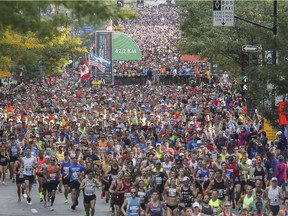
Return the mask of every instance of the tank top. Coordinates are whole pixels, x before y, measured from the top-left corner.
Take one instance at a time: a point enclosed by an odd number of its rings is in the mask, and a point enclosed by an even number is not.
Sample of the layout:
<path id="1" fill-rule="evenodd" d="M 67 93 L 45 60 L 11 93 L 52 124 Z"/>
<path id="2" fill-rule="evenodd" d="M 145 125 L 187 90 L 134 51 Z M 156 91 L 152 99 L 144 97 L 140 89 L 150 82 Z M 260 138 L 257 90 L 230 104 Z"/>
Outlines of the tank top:
<path id="1" fill-rule="evenodd" d="M 255 168 L 254 175 L 256 177 L 261 177 L 259 179 L 263 182 L 264 182 L 265 172 L 264 173 L 264 169 L 262 166 L 260 171 L 257 170 L 257 168 Z"/>
<path id="2" fill-rule="evenodd" d="M 128 193 L 124 193 L 126 194 L 120 193 L 122 194 L 117 194 L 116 199 L 122 201 L 124 201 L 125 197 L 126 198 L 132 197 L 131 196 L 130 192 Z M 129 184 L 126 184 L 124 181 L 122 182 L 123 186 L 120 190 L 121 191 L 126 191 L 126 190 L 130 191 L 131 187 L 133 185 Z M 118 185 L 118 181 L 115 182 L 115 186 L 117 189 Z"/>
<path id="3" fill-rule="evenodd" d="M 204 215 L 205 216 L 212 216 L 213 214 L 213 210 L 211 206 L 210 205 L 207 209 L 203 204 L 202 207 L 202 212 Z"/>
<path id="4" fill-rule="evenodd" d="M 127 212 L 127 216 L 137 216 L 139 215 L 140 205 L 140 198 L 137 198 L 137 196 L 134 200 L 131 196 L 130 198 L 128 198 Z"/>
<path id="5" fill-rule="evenodd" d="M 225 184 L 223 178 L 221 182 L 218 182 L 215 178 L 214 181 L 213 190 L 216 189 L 217 189 L 218 193 L 218 199 L 222 200 L 224 198 L 225 194 L 224 191 L 225 193 Z"/>
<path id="6" fill-rule="evenodd" d="M 245 175 L 246 177 L 249 171 L 249 167 L 248 164 L 244 163 L 246 164 L 240 163 L 240 168 L 242 172 L 242 174 L 245 174 L 240 176 L 240 181 L 244 181 L 248 179 L 245 179 Z"/>
<path id="7" fill-rule="evenodd" d="M 247 209 L 249 206 L 254 200 L 253 195 L 251 195 L 250 199 L 247 194 L 244 196 L 243 204 L 242 208 L 245 209 Z"/>
<path id="8" fill-rule="evenodd" d="M 110 175 L 111 173 L 110 180 L 111 181 L 115 181 L 118 177 L 118 175 L 119 167 L 115 168 L 112 166 L 111 165 Z"/>
<path id="9" fill-rule="evenodd" d="M 9 156 L 12 158 L 18 158 L 18 157 L 20 153 L 20 151 L 17 145 L 18 144 L 11 144 L 10 148 L 9 149 Z"/>
<path id="10" fill-rule="evenodd" d="M 57 152 L 56 155 L 58 162 L 59 163 L 61 163 L 64 159 L 64 152 L 61 153 Z"/>
<path id="11" fill-rule="evenodd" d="M 41 169 L 42 165 L 46 163 L 46 160 L 43 156 L 42 160 L 40 157 L 38 157 L 37 162 L 37 166 L 36 171 L 37 173 L 41 172 Z"/>
<path id="12" fill-rule="evenodd" d="M 160 169 L 160 171 L 156 171 L 155 167 L 153 171 L 154 172 L 156 184 L 158 186 L 164 186 L 164 179 L 163 168 Z"/>
<path id="13" fill-rule="evenodd" d="M 85 183 L 84 194 L 86 196 L 91 196 L 95 195 L 96 180 L 93 178 L 94 179 L 89 180 L 91 179 L 87 179 Z"/>
<path id="14" fill-rule="evenodd" d="M 204 171 L 201 169 L 200 168 L 200 173 L 199 178 L 204 178 L 204 180 L 200 180 L 200 182 L 202 182 L 208 179 L 209 177 L 209 170 L 205 171 Z"/>
<path id="15" fill-rule="evenodd" d="M 71 163 L 69 159 L 68 162 L 62 161 L 62 166 L 61 173 L 64 178 L 68 173 L 69 172 L 69 168 L 71 165 Z"/>
<path id="16" fill-rule="evenodd" d="M 167 196 L 170 197 L 176 197 L 178 193 L 177 194 L 177 189 L 175 188 L 169 188 L 167 192 Z"/>
<path id="17" fill-rule="evenodd" d="M 50 180 L 51 181 L 56 181 L 57 173 L 58 169 L 56 165 L 53 167 L 50 165 L 48 165 L 47 170 L 47 176 Z"/>
<path id="18" fill-rule="evenodd" d="M 150 202 L 150 216 L 163 216 L 162 208 L 161 203 L 162 202 L 158 201 L 158 206 L 154 207 L 152 202 Z"/>
<path id="19" fill-rule="evenodd" d="M 271 185 L 270 187 L 269 185 L 268 193 L 268 197 L 270 200 L 270 205 L 273 206 L 278 206 L 280 205 L 279 192 L 278 185 L 274 190 Z"/>
<path id="20" fill-rule="evenodd" d="M 185 203 L 186 204 L 190 202 L 190 197 L 192 194 L 190 187 L 189 188 L 185 190 L 184 187 L 181 187 L 181 192 L 183 199 L 182 198 L 181 203 Z"/>

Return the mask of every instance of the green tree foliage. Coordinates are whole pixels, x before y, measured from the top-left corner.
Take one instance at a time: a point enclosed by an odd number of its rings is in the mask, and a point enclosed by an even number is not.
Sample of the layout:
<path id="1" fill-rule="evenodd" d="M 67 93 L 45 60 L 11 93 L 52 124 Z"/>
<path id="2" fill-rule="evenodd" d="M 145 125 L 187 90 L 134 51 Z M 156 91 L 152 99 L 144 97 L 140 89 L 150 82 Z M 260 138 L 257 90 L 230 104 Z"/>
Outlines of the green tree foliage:
<path id="1" fill-rule="evenodd" d="M 0 77 L 9 76 L 11 71 L 16 75 L 23 71 L 26 79 L 28 79 L 46 74 L 56 74 L 61 72 L 61 67 L 67 65 L 72 56 L 82 55 L 88 51 L 84 46 L 81 39 L 76 37 L 74 33 L 76 26 L 81 26 L 86 23 L 95 27 L 105 23 L 111 19 L 118 19 L 131 18 L 135 16 L 134 12 L 128 8 L 117 8 L 114 0 L 106 0 L 104 1 L 2 1 L 0 8 L 0 69 Z"/>
<path id="2" fill-rule="evenodd" d="M 278 30 L 276 38 L 273 34 L 273 32 L 239 20 L 235 19 L 235 27 L 213 27 L 213 14 L 212 1 L 178 1 L 177 3 L 181 9 L 181 20 L 179 26 L 182 32 L 183 37 L 179 43 L 180 50 L 184 53 L 193 54 L 199 54 L 210 59 L 210 60 L 226 67 L 225 69 L 230 70 L 240 83 L 241 77 L 241 51 L 243 45 L 257 45 L 262 47 L 262 53 L 257 56 L 250 54 L 250 59 L 255 58 L 254 61 L 263 64 L 257 66 L 250 61 L 250 65 L 246 70 L 249 80 L 249 86 L 248 97 L 257 104 L 261 103 L 272 95 L 267 93 L 267 83 L 272 83 L 276 88 L 276 94 L 284 94 L 288 93 L 287 79 L 288 75 L 287 69 L 288 63 L 284 61 L 284 56 L 288 56 L 287 43 L 288 45 L 288 30 L 287 26 L 288 4 L 284 1 L 278 1 L 278 7 L 277 26 Z M 235 15 L 239 16 L 258 23 L 272 28 L 273 20 L 273 0 L 253 1 L 236 0 L 235 3 Z M 271 51 L 278 50 L 279 56 L 279 65 L 274 65 L 266 64 L 265 58 L 265 51 Z"/>

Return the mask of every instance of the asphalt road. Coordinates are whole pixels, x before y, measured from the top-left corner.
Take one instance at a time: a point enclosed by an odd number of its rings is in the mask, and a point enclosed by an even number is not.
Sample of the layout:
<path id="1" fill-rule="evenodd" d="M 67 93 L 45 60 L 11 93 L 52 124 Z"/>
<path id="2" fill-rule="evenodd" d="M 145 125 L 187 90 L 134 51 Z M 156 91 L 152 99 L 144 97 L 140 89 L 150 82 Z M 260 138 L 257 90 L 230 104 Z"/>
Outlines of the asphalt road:
<path id="1" fill-rule="evenodd" d="M 26 201 L 23 197 L 21 202 L 17 204 L 16 184 L 10 181 L 6 180 L 6 185 L 0 185 L 0 216 L 17 216 L 54 215 L 60 216 L 64 215 L 77 216 L 84 216 L 83 197 L 81 193 L 79 200 L 79 204 L 75 211 L 71 209 L 71 198 L 69 194 L 69 204 L 64 204 L 64 197 L 63 193 L 57 192 L 55 201 L 54 206 L 54 211 L 50 211 L 49 208 L 44 208 L 44 204 L 40 202 L 39 198 L 38 189 L 38 185 L 34 184 L 32 190 L 31 196 L 32 200 L 32 206 L 27 205 Z M 109 204 L 106 204 L 105 199 L 103 200 L 100 199 L 100 189 L 97 192 L 97 200 L 95 210 L 95 215 L 108 216 L 112 215 L 109 209 Z M 39 212 L 34 214 L 30 209 L 35 209 Z"/>

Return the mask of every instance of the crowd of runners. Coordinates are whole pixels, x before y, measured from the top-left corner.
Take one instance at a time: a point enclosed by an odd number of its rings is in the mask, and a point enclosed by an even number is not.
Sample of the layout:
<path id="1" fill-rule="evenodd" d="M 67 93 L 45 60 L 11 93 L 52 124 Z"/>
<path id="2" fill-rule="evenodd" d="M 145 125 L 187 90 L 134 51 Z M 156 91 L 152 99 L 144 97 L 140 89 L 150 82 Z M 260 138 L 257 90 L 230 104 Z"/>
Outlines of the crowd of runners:
<path id="1" fill-rule="evenodd" d="M 0 101 L 0 183 L 2 188 L 8 180 L 16 183 L 18 203 L 24 197 L 28 205 L 32 205 L 31 193 L 39 192 L 39 199 L 32 202 L 42 202 L 45 208 L 54 209 L 55 195 L 74 210 L 80 205 L 78 196 L 82 196 L 86 216 L 95 216 L 96 190 L 101 190 L 100 199 L 106 200 L 107 205 L 111 206 L 111 212 L 117 216 L 123 215 L 132 216 L 141 215 L 166 216 L 251 215 L 257 216 L 268 215 L 288 216 L 287 179 L 287 141 L 284 130 L 279 130 L 272 141 L 268 141 L 263 126 L 263 120 L 256 109 L 252 116 L 248 117 L 245 101 L 230 80 L 228 73 L 215 79 L 204 70 L 194 74 L 193 84 L 181 86 L 140 85 L 120 86 L 106 86 L 102 85 L 84 86 L 77 84 L 78 80 L 66 78 L 60 78 L 54 83 L 25 82 L 5 92 Z M 206 74 L 205 78 L 200 74 Z"/>

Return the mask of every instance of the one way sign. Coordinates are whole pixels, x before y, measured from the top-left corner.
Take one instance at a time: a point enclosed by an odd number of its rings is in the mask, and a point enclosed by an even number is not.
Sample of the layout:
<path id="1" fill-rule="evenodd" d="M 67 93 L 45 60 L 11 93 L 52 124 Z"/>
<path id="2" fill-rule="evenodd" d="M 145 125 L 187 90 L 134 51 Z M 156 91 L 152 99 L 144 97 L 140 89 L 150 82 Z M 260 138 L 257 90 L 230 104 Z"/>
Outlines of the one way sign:
<path id="1" fill-rule="evenodd" d="M 226 26 L 233 27 L 234 25 L 234 0 L 227 0 L 223 1 L 219 0 L 213 0 L 213 26 Z"/>

